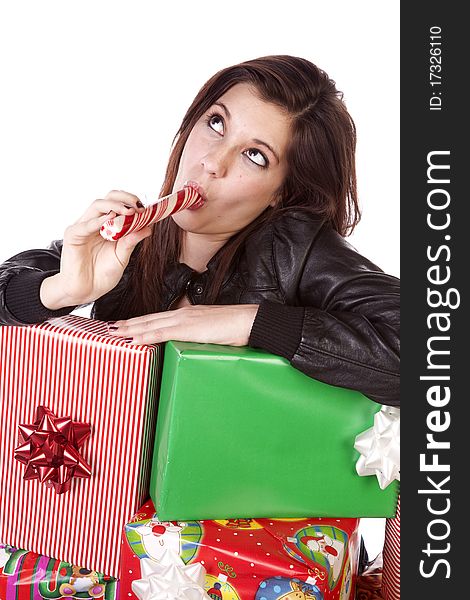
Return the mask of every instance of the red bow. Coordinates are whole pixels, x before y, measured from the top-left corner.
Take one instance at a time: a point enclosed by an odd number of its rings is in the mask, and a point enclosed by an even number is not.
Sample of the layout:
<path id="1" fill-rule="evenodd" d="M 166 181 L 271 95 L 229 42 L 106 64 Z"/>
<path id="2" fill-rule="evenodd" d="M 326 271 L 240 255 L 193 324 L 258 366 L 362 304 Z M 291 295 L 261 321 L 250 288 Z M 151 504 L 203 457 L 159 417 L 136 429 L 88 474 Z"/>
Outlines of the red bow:
<path id="1" fill-rule="evenodd" d="M 56 493 L 60 494 L 69 491 L 73 477 L 87 478 L 91 477 L 91 467 L 79 453 L 80 448 L 91 434 L 91 428 L 90 424 L 72 421 L 71 417 L 56 417 L 52 411 L 46 407 L 39 405 L 36 410 L 36 419 L 34 424 L 19 424 L 20 445 L 15 449 L 14 458 L 27 466 L 24 476 L 25 480 L 37 479 L 48 487 L 53 487 Z"/>

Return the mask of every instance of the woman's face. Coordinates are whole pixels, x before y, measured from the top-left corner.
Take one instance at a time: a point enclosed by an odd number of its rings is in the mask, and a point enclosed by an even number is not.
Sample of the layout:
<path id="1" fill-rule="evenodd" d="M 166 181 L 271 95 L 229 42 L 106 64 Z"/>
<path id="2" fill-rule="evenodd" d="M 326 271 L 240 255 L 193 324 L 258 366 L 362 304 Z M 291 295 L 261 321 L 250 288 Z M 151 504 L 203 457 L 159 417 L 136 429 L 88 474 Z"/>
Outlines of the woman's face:
<path id="1" fill-rule="evenodd" d="M 290 117 L 278 107 L 259 98 L 254 88 L 244 83 L 234 86 L 226 93 L 201 117 L 192 130 L 183 150 L 173 191 L 181 189 L 188 180 L 200 187 L 206 201 L 202 207 L 194 210 L 187 209 L 171 216 L 184 231 L 210 236 L 217 240 L 224 240 L 243 228 L 263 212 L 265 208 L 276 203 L 276 192 L 283 182 L 287 173 L 286 153 L 290 132 Z"/>

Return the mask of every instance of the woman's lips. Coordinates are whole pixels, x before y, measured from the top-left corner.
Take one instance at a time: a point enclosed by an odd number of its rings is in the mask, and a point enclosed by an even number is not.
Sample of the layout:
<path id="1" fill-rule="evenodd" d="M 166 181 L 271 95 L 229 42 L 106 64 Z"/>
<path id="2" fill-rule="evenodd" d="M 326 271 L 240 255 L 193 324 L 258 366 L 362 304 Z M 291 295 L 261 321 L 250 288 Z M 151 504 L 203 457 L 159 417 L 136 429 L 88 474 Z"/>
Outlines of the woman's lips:
<path id="1" fill-rule="evenodd" d="M 187 208 L 186 210 L 197 210 L 201 208 L 205 204 L 206 200 L 205 193 L 202 187 L 195 181 L 190 180 L 185 182 L 183 187 L 189 187 L 193 189 L 199 193 L 200 199 L 196 201 L 193 205 Z"/>

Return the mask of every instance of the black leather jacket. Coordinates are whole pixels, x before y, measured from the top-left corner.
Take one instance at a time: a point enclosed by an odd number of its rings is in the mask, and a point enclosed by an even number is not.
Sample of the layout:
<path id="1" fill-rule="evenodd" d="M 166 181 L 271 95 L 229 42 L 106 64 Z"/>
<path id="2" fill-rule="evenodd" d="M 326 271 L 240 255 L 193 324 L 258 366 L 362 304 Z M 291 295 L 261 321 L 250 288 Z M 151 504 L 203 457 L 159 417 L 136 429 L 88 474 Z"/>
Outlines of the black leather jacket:
<path id="1" fill-rule="evenodd" d="M 247 240 L 233 267 L 227 275 L 216 304 L 261 304 L 250 337 L 250 345 L 287 357 L 293 366 L 310 376 L 327 383 L 358 390 L 379 403 L 399 405 L 399 279 L 382 272 L 378 267 L 360 255 L 338 234 L 330 227 L 304 211 L 297 211 L 273 221 Z M 48 311 L 39 302 L 39 287 L 44 278 L 59 271 L 62 242 L 56 241 L 46 250 L 32 250 L 18 254 L 0 266 L 0 323 L 19 325 L 39 321 L 71 311 L 73 307 L 59 311 Z M 165 280 L 165 310 L 186 293 L 192 304 L 205 304 L 205 291 L 218 259 L 217 253 L 209 262 L 205 273 L 198 273 L 181 263 L 167 273 Z M 121 319 L 120 306 L 133 263 L 132 258 L 118 286 L 93 303 L 92 317 L 102 320 Z M 18 299 L 20 293 L 28 296 L 28 313 Z"/>

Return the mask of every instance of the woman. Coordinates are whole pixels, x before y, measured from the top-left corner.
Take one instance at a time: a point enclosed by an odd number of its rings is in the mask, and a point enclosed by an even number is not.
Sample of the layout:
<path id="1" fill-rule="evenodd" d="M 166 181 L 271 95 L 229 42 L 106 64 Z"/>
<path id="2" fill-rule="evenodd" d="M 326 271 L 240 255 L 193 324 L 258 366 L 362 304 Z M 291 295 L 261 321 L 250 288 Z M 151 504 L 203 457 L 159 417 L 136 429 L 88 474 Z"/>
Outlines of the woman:
<path id="1" fill-rule="evenodd" d="M 136 196 L 117 190 L 94 202 L 78 221 L 66 229 L 63 242 L 54 242 L 49 250 L 26 251 L 5 262 L 0 271 L 0 320 L 6 324 L 35 323 L 70 312 L 75 306 L 94 302 L 92 317 L 109 321 L 110 333 L 140 344 L 175 340 L 259 347 L 287 358 L 294 367 L 323 382 L 359 390 L 380 404 L 399 404 L 399 282 L 356 252 L 344 239 L 359 221 L 355 168 L 355 126 L 332 79 L 309 61 L 291 56 L 272 56 L 252 60 L 220 71 L 203 86 L 188 110 L 176 137 L 161 192 L 163 196 L 188 184 L 198 189 L 206 201 L 197 211 L 188 209 L 112 243 L 99 236 L 100 225 L 115 214 L 132 214 L 144 209 Z"/>

